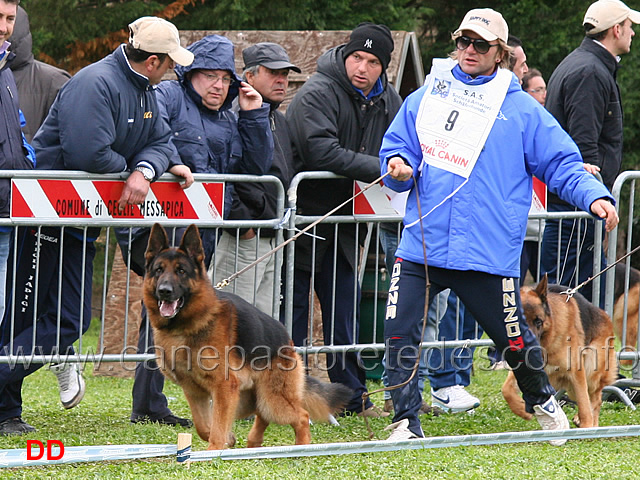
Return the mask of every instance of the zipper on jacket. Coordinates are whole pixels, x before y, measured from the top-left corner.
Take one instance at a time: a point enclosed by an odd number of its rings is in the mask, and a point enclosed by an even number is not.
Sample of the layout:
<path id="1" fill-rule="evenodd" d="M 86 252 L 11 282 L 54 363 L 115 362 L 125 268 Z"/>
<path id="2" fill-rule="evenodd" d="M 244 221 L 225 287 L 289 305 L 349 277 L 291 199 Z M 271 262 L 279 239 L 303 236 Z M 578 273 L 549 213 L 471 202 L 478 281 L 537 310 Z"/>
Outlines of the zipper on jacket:
<path id="1" fill-rule="evenodd" d="M 6 86 L 6 87 L 12 99 L 14 99 L 14 98 L 13 94 L 9 85 Z"/>

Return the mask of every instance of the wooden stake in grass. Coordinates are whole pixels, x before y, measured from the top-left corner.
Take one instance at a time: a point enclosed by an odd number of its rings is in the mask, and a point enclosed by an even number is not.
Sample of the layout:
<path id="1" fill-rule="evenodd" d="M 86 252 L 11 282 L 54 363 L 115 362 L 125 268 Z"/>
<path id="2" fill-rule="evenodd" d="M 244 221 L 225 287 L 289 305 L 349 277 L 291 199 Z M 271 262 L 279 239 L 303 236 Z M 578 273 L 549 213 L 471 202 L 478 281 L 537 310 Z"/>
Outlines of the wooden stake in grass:
<path id="1" fill-rule="evenodd" d="M 190 463 L 192 441 L 192 434 L 188 433 L 179 433 L 177 443 L 177 463 L 184 463 L 189 469 Z"/>

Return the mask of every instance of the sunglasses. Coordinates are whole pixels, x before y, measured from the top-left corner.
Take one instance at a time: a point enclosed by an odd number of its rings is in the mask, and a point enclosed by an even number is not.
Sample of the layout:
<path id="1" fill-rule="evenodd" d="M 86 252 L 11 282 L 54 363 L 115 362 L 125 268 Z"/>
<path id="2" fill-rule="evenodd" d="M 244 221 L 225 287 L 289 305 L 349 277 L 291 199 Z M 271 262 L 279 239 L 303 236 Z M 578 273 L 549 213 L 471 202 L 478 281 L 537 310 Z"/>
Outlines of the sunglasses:
<path id="1" fill-rule="evenodd" d="M 475 50 L 478 54 L 485 54 L 489 51 L 491 47 L 497 46 L 500 44 L 491 44 L 487 41 L 483 39 L 473 39 L 469 37 L 465 36 L 461 36 L 456 39 L 456 48 L 462 51 L 467 49 L 471 45 L 473 45 Z"/>

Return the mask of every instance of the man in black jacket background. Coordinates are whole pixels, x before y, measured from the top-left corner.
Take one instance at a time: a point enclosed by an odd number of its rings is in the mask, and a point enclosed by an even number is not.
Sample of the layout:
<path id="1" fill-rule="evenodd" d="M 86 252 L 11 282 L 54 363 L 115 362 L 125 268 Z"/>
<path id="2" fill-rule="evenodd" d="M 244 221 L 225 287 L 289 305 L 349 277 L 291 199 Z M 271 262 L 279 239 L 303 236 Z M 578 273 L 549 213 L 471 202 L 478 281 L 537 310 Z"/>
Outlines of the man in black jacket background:
<path id="1" fill-rule="evenodd" d="M 619 0 L 598 0 L 588 8 L 583 23 L 586 35 L 581 44 L 559 64 L 549 81 L 545 106 L 578 145 L 588 171 L 600 173 L 607 188 L 611 189 L 621 167 L 623 144 L 623 116 L 620 93 L 616 80 L 619 56 L 629 53 L 634 32 L 633 23 L 640 23 L 640 12 L 632 10 Z M 592 275 L 593 267 L 595 222 L 582 220 L 564 220 L 562 226 L 561 251 L 557 250 L 560 221 L 548 220 L 545 228 L 541 256 L 542 273 L 548 273 L 550 283 L 569 285 L 580 284 Z M 550 193 L 548 212 L 575 211 L 572 207 Z M 600 297 L 596 302 L 603 309 L 605 287 L 601 282 Z M 587 298 L 592 301 L 592 290 L 590 286 L 580 292 Z M 601 269 L 606 265 L 603 251 Z"/>
<path id="2" fill-rule="evenodd" d="M 349 42 L 329 50 L 319 58 L 317 71 L 298 92 L 287 109 L 287 118 L 291 132 L 298 171 L 330 171 L 348 178 L 344 179 L 304 181 L 298 191 L 298 215 L 323 215 L 352 196 L 354 179 L 369 182 L 379 177 L 379 151 L 383 135 L 403 102 L 393 86 L 388 83 L 385 71 L 389 63 L 394 46 L 391 33 L 387 26 L 363 23 L 352 31 Z M 307 341 L 311 271 L 315 272 L 314 287 L 321 304 L 325 344 L 348 345 L 357 340 L 360 290 L 355 277 L 359 251 L 354 224 L 341 224 L 336 235 L 333 224 L 321 223 L 314 232 L 319 238 L 304 235 L 296 241 L 294 283 L 293 342 L 303 346 Z M 362 412 L 361 395 L 366 392 L 365 372 L 359 367 L 356 353 L 326 354 L 330 380 L 345 384 L 355 392 L 345 410 L 368 416 L 388 416 L 368 400 Z M 346 205 L 337 215 L 351 214 L 352 205 Z M 335 279 L 335 301 L 332 299 Z"/>

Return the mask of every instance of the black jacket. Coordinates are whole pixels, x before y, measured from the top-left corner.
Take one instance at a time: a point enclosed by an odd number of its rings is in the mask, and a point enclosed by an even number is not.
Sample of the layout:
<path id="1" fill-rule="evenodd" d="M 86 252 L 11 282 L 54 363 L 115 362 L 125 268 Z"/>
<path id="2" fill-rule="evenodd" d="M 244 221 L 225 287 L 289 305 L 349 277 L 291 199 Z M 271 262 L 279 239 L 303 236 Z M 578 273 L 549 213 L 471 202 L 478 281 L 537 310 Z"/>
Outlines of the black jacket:
<path id="1" fill-rule="evenodd" d="M 580 46 L 565 58 L 554 71 L 549 81 L 546 107 L 577 144 L 585 162 L 599 166 L 605 185 L 611 189 L 621 167 L 623 142 L 623 115 L 619 88 L 616 82 L 617 60 L 610 52 L 590 38 L 584 38 Z"/>
<path id="2" fill-rule="evenodd" d="M 43 122 L 59 90 L 70 77 L 66 71 L 45 63 L 35 60 L 32 51 L 32 38 L 27 14 L 19 5 L 17 13 L 14 31 L 10 39 L 11 45 L 10 49 L 16 56 L 10 67 L 13 72 L 18 89 L 20 100 L 20 107 L 25 117 L 27 123 L 23 130 L 26 138 L 30 143 L 38 129 Z"/>
<path id="3" fill-rule="evenodd" d="M 319 58 L 317 71 L 300 89 L 287 109 L 287 118 L 295 151 L 297 171 L 330 171 L 348 179 L 306 181 L 301 183 L 298 193 L 297 213 L 304 215 L 323 215 L 353 195 L 353 180 L 370 182 L 379 177 L 380 168 L 379 151 L 384 133 L 401 106 L 402 100 L 392 85 L 388 84 L 384 72 L 381 78 L 384 89 L 380 95 L 367 100 L 354 90 L 347 76 L 344 62 L 343 45 L 329 50 Z M 340 225 L 339 234 L 339 246 L 352 266 L 356 265 L 355 225 Z M 326 241 L 318 240 L 316 246 L 316 271 L 319 271 L 319 263 L 334 239 L 334 225 L 320 223 L 316 233 Z M 311 269 L 311 237 L 304 235 L 296 241 L 296 267 L 307 270 Z M 352 204 L 348 204 L 336 214 L 348 215 L 352 213 Z"/>
<path id="4" fill-rule="evenodd" d="M 261 183 L 239 182 L 234 185 L 235 193 L 229 219 L 247 220 L 246 219 L 266 220 L 276 218 L 277 214 L 277 186 L 273 183 Z M 281 180 L 286 193 L 290 182 L 295 173 L 289 128 L 285 116 L 277 110 L 278 105 L 271 105 L 269 117 L 274 142 L 273 161 L 267 174 L 275 176 Z M 275 236 L 275 230 L 266 229 L 261 232 L 261 236 L 265 237 Z"/>

